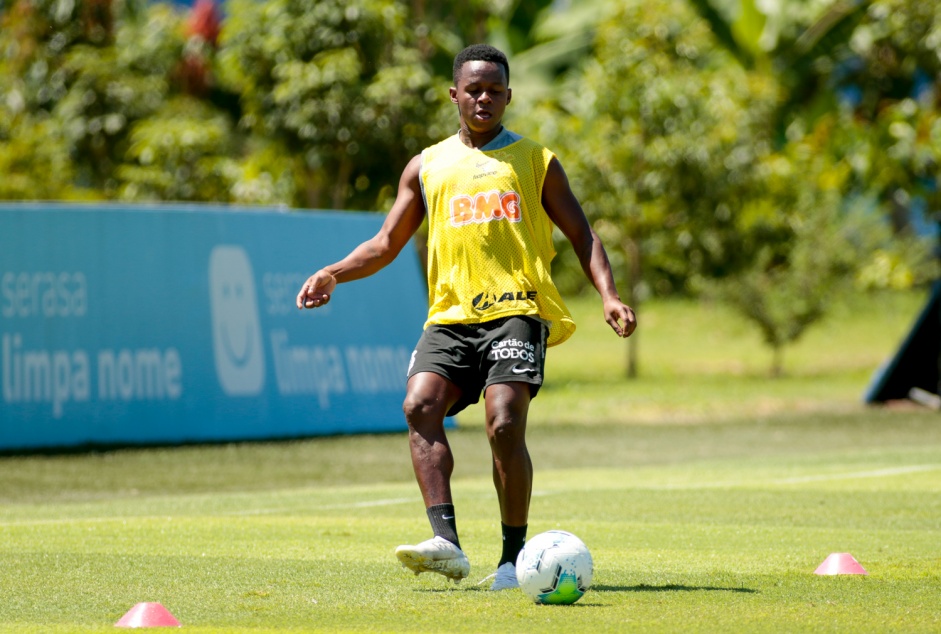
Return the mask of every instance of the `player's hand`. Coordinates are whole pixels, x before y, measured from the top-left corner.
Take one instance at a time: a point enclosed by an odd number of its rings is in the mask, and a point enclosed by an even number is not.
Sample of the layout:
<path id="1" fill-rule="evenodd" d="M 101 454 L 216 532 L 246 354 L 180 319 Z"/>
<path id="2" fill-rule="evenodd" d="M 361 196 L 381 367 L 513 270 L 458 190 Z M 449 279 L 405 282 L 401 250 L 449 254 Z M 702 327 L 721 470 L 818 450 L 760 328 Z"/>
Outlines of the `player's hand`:
<path id="1" fill-rule="evenodd" d="M 624 338 L 628 337 L 633 333 L 637 326 L 636 317 L 632 309 L 618 299 L 610 299 L 604 303 L 605 320 L 611 327 L 618 336 Z"/>
<path id="2" fill-rule="evenodd" d="M 333 275 L 324 270 L 321 270 L 309 277 L 301 288 L 297 296 L 296 304 L 299 309 L 306 308 L 316 308 L 326 305 L 329 301 L 331 296 L 337 285 L 337 280 Z"/>

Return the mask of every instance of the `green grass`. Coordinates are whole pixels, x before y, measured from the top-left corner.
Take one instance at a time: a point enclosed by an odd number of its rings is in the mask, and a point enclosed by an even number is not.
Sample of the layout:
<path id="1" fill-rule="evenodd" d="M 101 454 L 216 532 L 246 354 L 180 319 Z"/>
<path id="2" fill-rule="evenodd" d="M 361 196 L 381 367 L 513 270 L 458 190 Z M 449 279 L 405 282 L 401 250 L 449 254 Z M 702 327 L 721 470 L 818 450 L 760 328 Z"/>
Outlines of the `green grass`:
<path id="1" fill-rule="evenodd" d="M 491 572 L 499 554 L 499 524 L 479 406 L 464 415 L 450 437 L 458 460 L 454 484 L 462 541 L 472 562 L 471 578 L 456 587 L 426 575 L 415 578 L 396 565 L 392 548 L 430 535 L 412 475 L 403 433 L 290 442 L 127 450 L 59 456 L 14 456 L 0 459 L 0 632 L 114 632 L 114 623 L 138 601 L 160 601 L 191 631 L 590 632 L 754 632 L 941 632 L 941 422 L 937 413 L 911 407 L 867 408 L 859 400 L 873 370 L 895 348 L 919 309 L 922 297 L 894 296 L 855 302 L 790 352 L 787 377 L 766 380 L 768 358 L 746 326 L 717 307 L 675 303 L 652 304 L 640 313 L 642 377 L 634 382 L 620 379 L 621 344 L 583 315 L 598 309 L 591 301 L 573 302 L 581 328 L 574 341 L 551 352 L 549 380 L 532 407 L 530 443 L 537 474 L 529 534 L 558 527 L 573 531 L 587 542 L 597 566 L 592 590 L 575 606 L 536 606 L 516 592 L 490 594 L 473 583 Z M 870 575 L 819 577 L 812 572 L 832 552 L 852 552 Z"/>

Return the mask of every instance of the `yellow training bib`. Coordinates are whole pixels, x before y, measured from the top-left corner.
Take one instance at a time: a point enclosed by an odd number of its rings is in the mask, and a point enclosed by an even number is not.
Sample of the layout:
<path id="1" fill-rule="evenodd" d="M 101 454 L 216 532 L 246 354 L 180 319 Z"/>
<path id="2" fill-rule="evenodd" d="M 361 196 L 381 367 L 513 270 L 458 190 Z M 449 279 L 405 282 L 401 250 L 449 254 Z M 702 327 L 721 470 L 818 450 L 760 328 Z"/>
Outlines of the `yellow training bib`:
<path id="1" fill-rule="evenodd" d="M 420 178 L 429 221 L 428 254 L 429 315 L 425 326 L 436 324 L 478 323 L 513 315 L 535 316 L 549 322 L 548 346 L 562 343 L 574 332 L 575 324 L 551 278 L 550 263 L 555 254 L 552 238 L 553 225 L 541 204 L 543 182 L 553 153 L 536 143 L 505 130 L 482 150 L 468 147 L 455 135 L 423 151 Z"/>

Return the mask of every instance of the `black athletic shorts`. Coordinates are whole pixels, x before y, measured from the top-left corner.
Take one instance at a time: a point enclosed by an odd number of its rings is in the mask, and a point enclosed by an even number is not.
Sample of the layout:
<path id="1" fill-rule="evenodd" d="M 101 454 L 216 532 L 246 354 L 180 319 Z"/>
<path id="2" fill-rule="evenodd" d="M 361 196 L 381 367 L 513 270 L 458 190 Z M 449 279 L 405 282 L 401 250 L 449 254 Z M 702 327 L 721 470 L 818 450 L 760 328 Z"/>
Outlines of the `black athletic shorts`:
<path id="1" fill-rule="evenodd" d="M 450 416 L 479 401 L 481 392 L 490 385 L 511 382 L 524 382 L 530 384 L 531 394 L 534 398 L 543 381 L 546 343 L 548 328 L 541 320 L 525 316 L 513 316 L 476 324 L 432 325 L 425 329 L 412 355 L 407 375 L 409 379 L 418 372 L 433 372 L 449 380 L 462 389 L 461 399 L 447 412 Z"/>

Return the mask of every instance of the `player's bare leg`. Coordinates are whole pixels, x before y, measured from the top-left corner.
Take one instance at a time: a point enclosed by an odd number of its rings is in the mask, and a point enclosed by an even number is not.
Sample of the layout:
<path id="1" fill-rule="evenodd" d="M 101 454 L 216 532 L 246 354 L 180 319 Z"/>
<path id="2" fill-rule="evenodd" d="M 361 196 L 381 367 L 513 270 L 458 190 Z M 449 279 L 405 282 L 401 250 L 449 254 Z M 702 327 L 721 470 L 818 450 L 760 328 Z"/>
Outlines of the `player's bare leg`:
<path id="1" fill-rule="evenodd" d="M 457 537 L 450 483 L 454 460 L 444 429 L 444 419 L 448 410 L 461 396 L 461 390 L 450 381 L 434 373 L 422 372 L 411 377 L 408 383 L 406 399 L 403 408 L 409 430 L 409 442 L 413 468 L 436 536 L 416 545 L 404 545 L 396 548 L 396 555 L 403 565 L 417 574 L 424 572 L 435 572 L 457 582 L 469 574 L 469 564 L 459 544 Z"/>
<path id="2" fill-rule="evenodd" d="M 503 535 L 503 552 L 490 590 L 504 590 L 518 587 L 515 568 L 516 555 L 522 547 L 525 540 L 532 487 L 533 469 L 525 438 L 526 425 L 531 395 L 529 384 L 520 382 L 489 385 L 486 391 L 486 404 L 487 432 L 492 452 L 493 478 L 500 506 Z"/>
<path id="3" fill-rule="evenodd" d="M 461 391 L 455 384 L 441 376 L 430 372 L 422 372 L 413 376 L 408 382 L 406 399 L 403 407 L 409 432 L 409 443 L 413 467 L 426 507 L 444 503 L 452 503 L 450 480 L 454 464 L 453 456 L 444 430 L 444 419 L 448 410 L 460 397 Z"/>
<path id="4" fill-rule="evenodd" d="M 527 524 L 533 477 L 533 469 L 525 438 L 526 424 L 531 397 L 529 384 L 520 382 L 490 385 L 486 391 L 487 432 L 493 459 L 493 477 L 499 501 L 502 521 L 507 525 L 520 526 Z"/>

